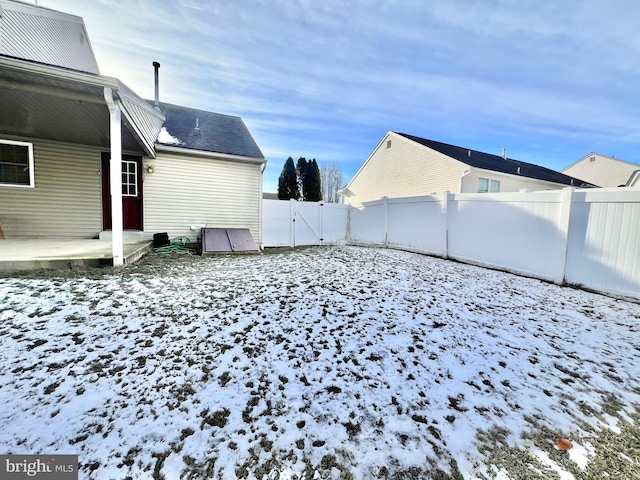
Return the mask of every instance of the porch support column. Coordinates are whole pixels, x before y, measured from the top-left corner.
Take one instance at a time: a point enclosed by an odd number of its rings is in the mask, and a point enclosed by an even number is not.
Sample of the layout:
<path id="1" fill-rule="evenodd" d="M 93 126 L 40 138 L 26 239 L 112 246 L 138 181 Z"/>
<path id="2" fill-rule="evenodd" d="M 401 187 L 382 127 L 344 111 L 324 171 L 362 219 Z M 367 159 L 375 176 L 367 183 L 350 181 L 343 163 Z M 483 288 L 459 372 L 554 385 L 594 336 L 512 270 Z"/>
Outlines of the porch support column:
<path id="1" fill-rule="evenodd" d="M 123 228 L 122 187 L 122 150 L 121 127 L 121 109 L 119 101 L 113 98 L 113 92 L 111 88 L 105 86 L 104 91 L 105 98 L 110 114 L 110 182 L 111 204 L 112 228 L 112 244 L 113 266 L 122 266 L 124 263 Z"/>

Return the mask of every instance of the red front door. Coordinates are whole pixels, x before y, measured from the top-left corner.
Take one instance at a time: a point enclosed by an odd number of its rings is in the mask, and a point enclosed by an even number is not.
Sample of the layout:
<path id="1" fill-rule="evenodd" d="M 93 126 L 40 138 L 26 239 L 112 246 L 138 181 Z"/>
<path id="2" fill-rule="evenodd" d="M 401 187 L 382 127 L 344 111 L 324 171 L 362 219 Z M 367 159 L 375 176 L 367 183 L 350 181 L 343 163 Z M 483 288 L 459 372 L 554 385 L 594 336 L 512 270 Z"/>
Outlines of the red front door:
<path id="1" fill-rule="evenodd" d="M 123 211 L 123 228 L 126 230 L 143 230 L 142 205 L 142 158 L 133 156 L 123 156 L 122 163 L 122 177 L 121 184 Z M 109 231 L 112 227 L 110 177 L 110 157 L 109 153 L 102 153 L 102 196 L 103 218 L 103 229 Z"/>

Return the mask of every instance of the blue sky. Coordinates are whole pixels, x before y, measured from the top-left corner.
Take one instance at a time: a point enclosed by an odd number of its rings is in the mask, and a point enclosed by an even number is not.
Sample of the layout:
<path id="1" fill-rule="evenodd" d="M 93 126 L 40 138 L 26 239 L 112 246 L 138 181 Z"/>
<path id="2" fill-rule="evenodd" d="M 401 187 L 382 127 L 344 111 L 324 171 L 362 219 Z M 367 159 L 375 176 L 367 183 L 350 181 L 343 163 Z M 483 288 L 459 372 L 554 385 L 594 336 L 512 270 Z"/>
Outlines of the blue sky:
<path id="1" fill-rule="evenodd" d="M 499 155 L 505 146 L 508 156 L 559 170 L 593 151 L 640 164 L 640 7 L 635 0 L 595 0 L 548 2 L 525 0 L 432 0 L 428 1 L 324 0 L 179 0 L 175 1 L 127 0 L 39 0 L 39 5 L 84 17 L 102 75 L 116 76 L 144 98 L 153 98 L 153 61 L 160 61 L 160 93 L 161 101 L 242 117 L 269 162 L 265 175 L 264 191 L 276 191 L 279 173 L 288 156 L 340 162 L 347 182 L 389 129 Z"/>

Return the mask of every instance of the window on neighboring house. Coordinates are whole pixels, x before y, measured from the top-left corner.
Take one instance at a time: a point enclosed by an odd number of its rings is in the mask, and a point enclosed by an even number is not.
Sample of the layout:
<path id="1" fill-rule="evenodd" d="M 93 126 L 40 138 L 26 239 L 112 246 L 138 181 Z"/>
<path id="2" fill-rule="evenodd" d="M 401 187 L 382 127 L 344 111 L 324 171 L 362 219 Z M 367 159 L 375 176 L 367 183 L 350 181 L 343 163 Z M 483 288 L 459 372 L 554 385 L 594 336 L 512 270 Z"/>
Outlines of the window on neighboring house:
<path id="1" fill-rule="evenodd" d="M 34 187 L 33 144 L 29 143 L 5 140 L 0 140 L 0 186 Z"/>
<path id="2" fill-rule="evenodd" d="M 122 195 L 125 196 L 138 197 L 137 167 L 137 162 L 133 161 L 122 161 Z"/>
<path id="3" fill-rule="evenodd" d="M 500 192 L 500 181 L 484 178 L 478 178 L 478 193 L 493 193 Z"/>

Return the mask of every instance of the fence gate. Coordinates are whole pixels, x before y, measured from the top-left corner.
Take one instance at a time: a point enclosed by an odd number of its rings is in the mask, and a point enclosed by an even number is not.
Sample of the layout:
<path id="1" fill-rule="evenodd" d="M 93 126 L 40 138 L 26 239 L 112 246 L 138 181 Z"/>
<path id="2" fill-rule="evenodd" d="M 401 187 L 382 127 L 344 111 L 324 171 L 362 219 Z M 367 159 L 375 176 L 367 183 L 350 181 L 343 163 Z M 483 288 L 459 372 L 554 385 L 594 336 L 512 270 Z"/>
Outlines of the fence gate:
<path id="1" fill-rule="evenodd" d="M 301 246 L 336 244 L 345 243 L 347 236 L 348 206 L 340 204 L 327 204 L 323 202 L 309 202 L 269 200 L 263 200 L 263 245 L 268 247 L 281 246 L 288 246 L 292 247 Z"/>
<path id="2" fill-rule="evenodd" d="M 324 239 L 322 233 L 322 210 L 325 205 L 321 202 L 291 202 L 292 208 L 292 234 L 293 232 L 292 246 L 322 245 Z"/>

